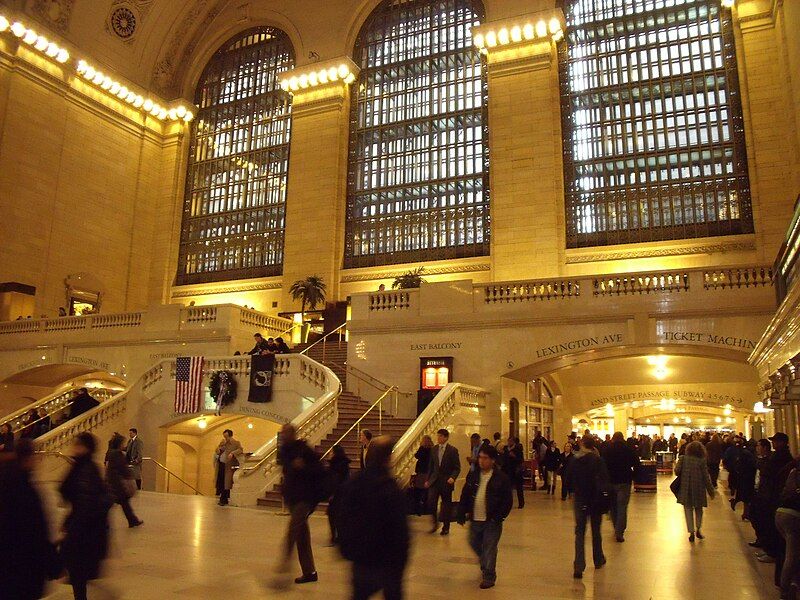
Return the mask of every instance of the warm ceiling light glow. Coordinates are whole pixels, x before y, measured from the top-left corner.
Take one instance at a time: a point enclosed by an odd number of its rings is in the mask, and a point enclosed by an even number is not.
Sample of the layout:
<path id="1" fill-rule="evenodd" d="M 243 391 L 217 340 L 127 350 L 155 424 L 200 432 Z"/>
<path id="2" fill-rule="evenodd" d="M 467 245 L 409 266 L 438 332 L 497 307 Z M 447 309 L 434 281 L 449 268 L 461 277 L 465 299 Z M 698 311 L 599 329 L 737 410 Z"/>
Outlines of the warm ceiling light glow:
<path id="1" fill-rule="evenodd" d="M 1 15 L 0 16 L 0 32 L 4 32 L 9 29 L 10 25 L 10 24 L 8 20 L 5 16 Z"/>
<path id="2" fill-rule="evenodd" d="M 14 22 L 10 27 L 11 32 L 18 38 L 22 38 L 26 33 L 27 29 L 22 23 L 18 22 Z"/>
<path id="3" fill-rule="evenodd" d="M 311 87 L 313 87 L 319 84 L 318 74 L 314 71 L 313 71 L 308 74 L 308 82 Z"/>
<path id="4" fill-rule="evenodd" d="M 673 423 L 678 423 L 679 421 L 678 417 L 674 417 L 673 419 Z"/>
<path id="5" fill-rule="evenodd" d="M 663 366 L 658 366 L 653 371 L 653 375 L 656 379 L 661 380 L 665 379 L 670 371 Z"/>
<path id="6" fill-rule="evenodd" d="M 732 411 L 731 410 L 731 409 L 726 407 L 723 412 L 725 416 L 730 416 Z"/>
<path id="7" fill-rule="evenodd" d="M 549 22 L 549 30 L 551 34 L 555 35 L 557 32 L 561 30 L 561 24 L 560 22 L 557 18 L 553 17 Z"/>
<path id="8" fill-rule="evenodd" d="M 301 88 L 305 88 L 308 87 L 309 83 L 308 76 L 307 74 L 301 74 L 298 78 L 298 83 Z"/>
<path id="9" fill-rule="evenodd" d="M 148 99 L 144 100 L 142 107 L 145 111 L 150 112 L 153 108 L 154 104 L 152 100 L 148 98 Z"/>
<path id="10" fill-rule="evenodd" d="M 206 419 L 204 418 L 200 418 L 197 422 L 197 426 L 201 429 L 205 429 L 208 425 Z"/>
<path id="11" fill-rule="evenodd" d="M 252 422 L 248 422 L 247 425 L 248 429 L 253 429 L 254 426 Z"/>
<path id="12" fill-rule="evenodd" d="M 474 36 L 473 41 L 474 45 L 478 48 L 481 49 L 485 47 L 485 39 L 483 34 L 478 33 Z"/>
<path id="13" fill-rule="evenodd" d="M 496 47 L 497 43 L 497 36 L 495 32 L 493 31 L 489 31 L 486 35 L 486 46 L 490 48 Z"/>
<path id="14" fill-rule="evenodd" d="M 720 423 L 722 422 L 722 418 L 718 416 L 714 418 L 716 423 Z"/>
<path id="15" fill-rule="evenodd" d="M 46 50 L 50 42 L 45 36 L 39 35 L 35 42 L 34 46 L 37 50 L 42 51 Z"/>
<path id="16" fill-rule="evenodd" d="M 548 32 L 547 23 L 543 20 L 539 20 L 536 25 L 536 33 L 538 37 L 546 37 Z"/>
<path id="17" fill-rule="evenodd" d="M 522 41 L 522 30 L 520 26 L 516 25 L 511 28 L 510 33 L 511 40 L 516 43 Z"/>
<path id="18" fill-rule="evenodd" d="M 329 81 L 328 72 L 326 69 L 322 69 L 317 73 L 317 77 L 320 83 L 323 84 L 327 83 Z"/>
<path id="19" fill-rule="evenodd" d="M 350 70 L 346 64 L 341 64 L 338 68 L 338 73 L 339 77 L 343 79 L 345 78 L 350 74 Z"/>
<path id="20" fill-rule="evenodd" d="M 522 27 L 523 37 L 527 40 L 532 40 L 535 36 L 535 29 L 532 23 L 527 23 Z"/>
<path id="21" fill-rule="evenodd" d="M 27 44 L 31 45 L 35 43 L 39 36 L 33 29 L 27 29 L 22 39 Z"/>
<path id="22" fill-rule="evenodd" d="M 328 74 L 328 77 L 329 81 L 335 81 L 338 77 L 338 71 L 335 67 L 331 67 L 327 70 Z"/>
<path id="23" fill-rule="evenodd" d="M 509 43 L 510 39 L 509 33 L 508 29 L 504 27 L 498 31 L 497 36 L 498 41 L 501 45 L 505 45 Z"/>
<path id="24" fill-rule="evenodd" d="M 663 366 L 668 362 L 668 357 L 664 355 L 653 355 L 646 358 L 647 362 L 650 366 Z"/>
<path id="25" fill-rule="evenodd" d="M 501 403 L 500 408 L 501 412 L 503 412 L 507 411 L 507 406 L 505 403 Z"/>
<path id="26" fill-rule="evenodd" d="M 45 51 L 47 55 L 51 58 L 55 58 L 59 53 L 60 49 L 55 43 L 51 42 L 50 42 L 47 47 L 46 51 Z"/>
<path id="27" fill-rule="evenodd" d="M 721 0 L 721 5 L 725 8 L 731 8 L 735 5 L 735 0 Z"/>
<path id="28" fill-rule="evenodd" d="M 114 81 L 109 89 L 110 93 L 114 95 L 118 94 L 121 88 L 121 86 L 118 82 Z"/>
<path id="29" fill-rule="evenodd" d="M 134 107 L 138 108 L 143 107 L 145 100 L 141 95 L 137 95 L 133 102 L 132 103 Z"/>
<path id="30" fill-rule="evenodd" d="M 62 63 L 60 64 L 66 63 L 69 59 L 70 55 L 69 55 L 68 51 L 62 48 L 59 51 L 55 58 L 57 62 Z"/>
<path id="31" fill-rule="evenodd" d="M 109 76 L 105 76 L 100 84 L 103 89 L 108 90 L 109 90 L 114 83 L 114 82 Z"/>
<path id="32" fill-rule="evenodd" d="M 187 111 L 186 115 L 183 117 L 184 121 L 188 123 L 189 122 L 193 120 L 194 116 L 194 115 L 191 111 Z"/>
<path id="33" fill-rule="evenodd" d="M 177 118 L 181 118 L 181 119 L 185 117 L 187 113 L 187 108 L 183 105 L 179 105 L 175 110 Z"/>

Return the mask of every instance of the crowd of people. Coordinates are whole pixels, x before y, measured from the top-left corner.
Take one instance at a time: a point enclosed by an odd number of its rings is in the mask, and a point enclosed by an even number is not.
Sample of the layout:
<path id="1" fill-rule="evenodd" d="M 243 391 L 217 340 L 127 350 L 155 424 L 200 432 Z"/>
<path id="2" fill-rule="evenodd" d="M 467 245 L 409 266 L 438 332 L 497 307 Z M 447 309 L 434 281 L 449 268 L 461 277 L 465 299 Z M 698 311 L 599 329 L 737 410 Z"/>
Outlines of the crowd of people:
<path id="1" fill-rule="evenodd" d="M 261 333 L 254 333 L 254 347 L 244 354 L 251 355 L 284 354 L 291 354 L 291 349 L 282 337 L 274 338 L 270 337 L 265 339 Z M 233 355 L 241 355 L 241 352 L 237 351 Z"/>

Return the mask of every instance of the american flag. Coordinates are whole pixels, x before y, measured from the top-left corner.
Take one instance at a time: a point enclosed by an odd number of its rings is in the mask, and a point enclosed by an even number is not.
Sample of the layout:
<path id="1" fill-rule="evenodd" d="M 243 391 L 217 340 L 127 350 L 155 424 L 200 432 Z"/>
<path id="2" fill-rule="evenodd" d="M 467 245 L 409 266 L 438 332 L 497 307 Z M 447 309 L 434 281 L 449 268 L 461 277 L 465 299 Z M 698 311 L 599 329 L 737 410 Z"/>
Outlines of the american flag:
<path id="1" fill-rule="evenodd" d="M 176 388 L 174 409 L 176 413 L 183 414 L 200 412 L 202 401 L 203 357 L 176 357 Z"/>

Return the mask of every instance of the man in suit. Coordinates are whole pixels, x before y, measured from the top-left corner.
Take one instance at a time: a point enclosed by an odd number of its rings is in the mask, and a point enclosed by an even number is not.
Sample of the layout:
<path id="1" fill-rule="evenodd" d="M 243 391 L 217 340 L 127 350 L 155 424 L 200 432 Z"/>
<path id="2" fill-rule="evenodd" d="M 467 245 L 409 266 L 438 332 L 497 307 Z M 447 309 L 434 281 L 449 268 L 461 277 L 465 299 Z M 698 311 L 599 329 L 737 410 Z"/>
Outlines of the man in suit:
<path id="1" fill-rule="evenodd" d="M 100 403 L 88 393 L 88 389 L 84 387 L 77 390 L 76 394 L 72 399 L 69 415 L 69 419 L 73 419 L 99 405 Z"/>
<path id="2" fill-rule="evenodd" d="M 367 429 L 361 430 L 360 441 L 361 446 L 360 459 L 360 466 L 361 470 L 364 470 L 367 462 L 367 456 L 369 451 L 373 436 L 372 432 Z"/>
<path id="3" fill-rule="evenodd" d="M 143 443 L 138 437 L 138 432 L 136 428 L 129 428 L 129 439 L 126 450 L 127 461 L 130 466 L 131 472 L 136 482 L 137 489 L 141 490 L 142 484 L 142 477 Z"/>
<path id="4" fill-rule="evenodd" d="M 224 486 L 218 504 L 221 506 L 225 506 L 229 503 L 230 493 L 233 483 L 233 477 L 235 470 L 239 465 L 239 459 L 243 453 L 243 449 L 241 443 L 233 438 L 233 430 L 227 429 L 223 431 L 223 440 L 220 444 L 218 450 L 219 461 L 224 467 Z"/>
<path id="5" fill-rule="evenodd" d="M 428 502 L 432 513 L 433 523 L 431 533 L 435 533 L 438 528 L 437 510 L 440 497 L 443 525 L 441 535 L 448 535 L 449 531 L 452 509 L 452 496 L 455 482 L 460 472 L 460 460 L 458 450 L 448 443 L 450 433 L 445 429 L 440 429 L 437 433 L 437 446 L 432 449 L 427 481 L 425 485 L 429 490 Z"/>

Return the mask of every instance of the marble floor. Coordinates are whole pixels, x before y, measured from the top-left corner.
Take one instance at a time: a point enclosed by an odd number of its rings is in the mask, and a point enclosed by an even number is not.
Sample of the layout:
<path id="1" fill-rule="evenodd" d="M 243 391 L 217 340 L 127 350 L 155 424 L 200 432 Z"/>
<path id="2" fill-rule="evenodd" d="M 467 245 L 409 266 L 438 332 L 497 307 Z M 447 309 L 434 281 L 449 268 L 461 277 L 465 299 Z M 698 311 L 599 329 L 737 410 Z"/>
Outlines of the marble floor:
<path id="1" fill-rule="evenodd" d="M 776 599 L 778 595 L 771 582 L 772 566 L 756 562 L 745 542 L 752 540 L 752 529 L 717 495 L 706 512 L 705 540 L 690 544 L 684 529 L 683 513 L 668 489 L 669 477 L 660 477 L 658 494 L 633 494 L 625 543 L 615 543 L 608 520 L 603 521 L 607 566 L 598 571 L 589 566 L 583 580 L 572 580 L 573 538 L 571 502 L 539 492 L 526 492 L 526 508 L 514 511 L 506 523 L 498 558 L 498 585 L 489 591 L 477 589 L 479 571 L 466 540 L 466 529 L 454 524 L 450 537 L 426 534 L 429 521 L 412 517 L 413 552 L 406 578 L 406 598 L 413 599 L 460 598 L 645 599 L 673 600 L 708 599 L 718 595 L 735 599 Z M 339 557 L 335 548 L 326 547 L 327 522 L 323 514 L 311 516 L 312 536 L 320 581 L 277 593 L 268 586 L 287 518 L 261 509 L 219 508 L 211 498 L 142 493 L 134 499 L 134 507 L 146 525 L 129 531 L 118 507 L 113 510 L 113 550 L 106 566 L 106 577 L 90 599 L 112 597 L 142 600 L 171 598 L 236 599 L 282 598 L 333 599 L 348 598 L 349 564 Z M 49 599 L 71 599 L 70 587 L 58 583 L 51 585 Z"/>

